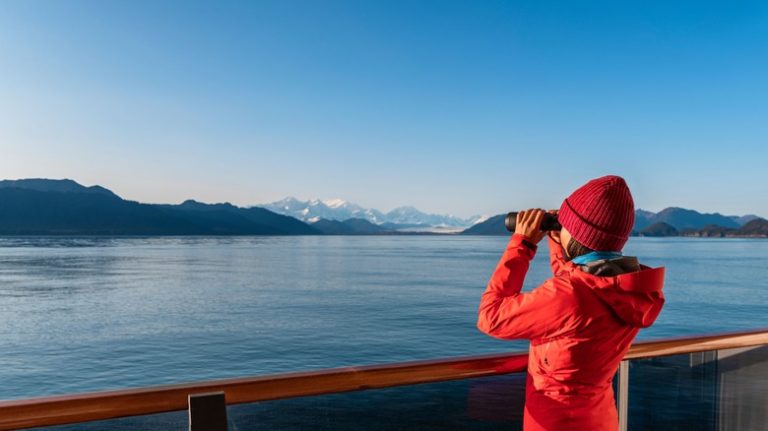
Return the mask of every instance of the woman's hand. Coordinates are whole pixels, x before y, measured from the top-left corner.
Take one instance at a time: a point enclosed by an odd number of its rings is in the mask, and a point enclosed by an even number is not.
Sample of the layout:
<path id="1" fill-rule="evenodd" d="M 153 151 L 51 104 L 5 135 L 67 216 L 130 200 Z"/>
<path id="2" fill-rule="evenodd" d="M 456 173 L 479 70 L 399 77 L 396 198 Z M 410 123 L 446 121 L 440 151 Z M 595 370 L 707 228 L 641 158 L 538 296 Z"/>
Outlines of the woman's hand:
<path id="1" fill-rule="evenodd" d="M 541 209 L 530 209 L 528 210 L 518 212 L 516 222 L 515 233 L 524 235 L 532 244 L 537 244 L 548 234 L 540 229 L 541 224 L 544 217 L 545 211 Z"/>

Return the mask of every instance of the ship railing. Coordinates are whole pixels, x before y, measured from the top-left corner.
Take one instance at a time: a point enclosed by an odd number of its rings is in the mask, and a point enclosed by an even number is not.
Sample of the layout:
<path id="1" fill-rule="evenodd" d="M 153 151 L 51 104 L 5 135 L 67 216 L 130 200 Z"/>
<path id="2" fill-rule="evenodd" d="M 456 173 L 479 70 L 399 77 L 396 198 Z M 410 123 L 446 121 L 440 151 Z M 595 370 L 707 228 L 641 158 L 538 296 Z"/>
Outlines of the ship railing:
<path id="1" fill-rule="evenodd" d="M 184 427 L 193 430 L 217 431 L 228 429 L 228 413 L 237 405 L 252 404 L 267 405 L 271 402 L 319 397 L 358 391 L 383 390 L 387 388 L 425 387 L 442 382 L 473 382 L 472 387 L 461 389 L 463 398 L 457 404 L 461 408 L 446 408 L 440 420 L 449 420 L 454 413 L 469 421 L 517 422 L 521 420 L 525 373 L 528 362 L 527 351 L 328 369 L 119 390 L 0 401 L 0 430 L 12 430 L 106 421 L 171 412 L 184 415 Z M 764 423 L 768 420 L 764 408 L 768 403 L 768 328 L 756 330 L 635 342 L 622 362 L 613 381 L 621 430 L 663 428 L 674 423 L 700 422 L 700 428 L 694 425 L 688 429 L 745 430 L 750 423 Z M 422 414 L 438 414 L 440 403 L 449 404 L 457 400 L 443 399 L 433 389 L 418 396 L 419 403 L 432 396 L 436 410 Z M 291 412 L 301 411 L 311 420 L 317 405 L 306 408 L 293 406 Z M 355 412 L 364 415 L 367 407 L 385 411 L 380 399 L 377 406 L 369 406 Z M 487 404 L 494 402 L 505 403 L 496 413 Z M 386 417 L 377 420 L 405 421 L 406 411 L 400 418 Z M 494 383 L 488 379 L 516 376 L 516 378 Z M 350 403 L 346 400 L 331 410 L 337 411 Z M 272 421 L 268 429 L 279 429 L 279 421 Z M 388 429 L 411 428 L 406 423 Z M 257 414 L 247 417 L 249 421 L 260 420 Z M 327 429 L 344 428 L 330 424 Z M 665 406 L 660 412 L 658 402 Z M 105 424 L 101 429 L 114 428 Z"/>

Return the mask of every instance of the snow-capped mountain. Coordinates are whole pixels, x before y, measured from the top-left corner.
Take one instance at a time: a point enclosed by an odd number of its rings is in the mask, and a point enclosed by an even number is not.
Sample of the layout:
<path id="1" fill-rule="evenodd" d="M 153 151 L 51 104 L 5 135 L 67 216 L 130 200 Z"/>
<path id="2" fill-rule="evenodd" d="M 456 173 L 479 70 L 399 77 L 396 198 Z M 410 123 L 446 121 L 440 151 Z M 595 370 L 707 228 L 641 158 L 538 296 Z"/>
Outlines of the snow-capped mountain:
<path id="1" fill-rule="evenodd" d="M 411 206 L 405 206 L 394 209 L 386 213 L 375 209 L 364 208 L 356 204 L 339 199 L 320 200 L 314 199 L 307 201 L 301 201 L 293 197 L 289 197 L 269 204 L 256 205 L 281 214 L 288 215 L 310 223 L 321 219 L 342 221 L 354 218 L 364 219 L 378 225 L 387 224 L 391 226 L 403 226 L 412 229 L 420 226 L 426 228 L 434 227 L 445 228 L 465 228 L 483 219 L 483 216 L 477 216 L 466 219 L 450 215 L 427 214 Z"/>
<path id="2" fill-rule="evenodd" d="M 267 204 L 257 205 L 277 213 L 294 217 L 307 222 L 314 222 L 320 219 L 343 221 L 352 218 L 360 218 L 365 219 L 375 224 L 385 223 L 384 214 L 376 210 L 362 208 L 358 205 L 339 199 L 322 200 L 314 199 L 307 201 L 301 201 L 293 197 L 289 197 L 278 201 Z"/>

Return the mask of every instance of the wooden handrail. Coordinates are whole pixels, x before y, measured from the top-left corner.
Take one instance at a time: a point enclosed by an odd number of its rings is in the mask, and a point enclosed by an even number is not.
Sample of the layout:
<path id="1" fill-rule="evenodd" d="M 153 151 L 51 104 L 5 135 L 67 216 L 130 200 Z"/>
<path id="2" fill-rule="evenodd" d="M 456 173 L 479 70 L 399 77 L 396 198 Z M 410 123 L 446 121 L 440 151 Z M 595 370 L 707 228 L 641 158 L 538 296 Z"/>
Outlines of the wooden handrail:
<path id="1" fill-rule="evenodd" d="M 527 366 L 527 353 L 511 354 L 497 354 L 440 360 L 415 361 L 390 364 L 346 367 L 333 369 L 191 383 L 112 391 L 56 396 L 0 402 L 0 430 L 7 430 L 74 423 L 183 410 L 187 408 L 188 394 L 224 391 L 226 395 L 227 404 L 245 403 L 303 396 L 328 394 L 352 391 L 495 375 L 523 371 Z"/>
<path id="2" fill-rule="evenodd" d="M 332 369 L 161 386 L 5 401 L 0 402 L 0 430 L 6 430 L 67 424 L 184 410 L 190 394 L 223 391 L 226 395 L 227 404 L 235 404 L 399 386 L 490 376 L 526 371 L 528 356 L 526 352 L 511 353 L 482 355 L 436 360 L 414 361 L 391 364 L 346 367 Z M 768 344 L 768 328 L 760 330 L 639 342 L 632 346 L 624 359 L 635 359 Z"/>
<path id="3" fill-rule="evenodd" d="M 624 360 L 640 359 L 698 352 L 764 345 L 768 344 L 768 327 L 755 330 L 730 332 L 701 336 L 676 337 L 667 339 L 638 342 L 632 345 L 629 351 L 625 356 Z"/>

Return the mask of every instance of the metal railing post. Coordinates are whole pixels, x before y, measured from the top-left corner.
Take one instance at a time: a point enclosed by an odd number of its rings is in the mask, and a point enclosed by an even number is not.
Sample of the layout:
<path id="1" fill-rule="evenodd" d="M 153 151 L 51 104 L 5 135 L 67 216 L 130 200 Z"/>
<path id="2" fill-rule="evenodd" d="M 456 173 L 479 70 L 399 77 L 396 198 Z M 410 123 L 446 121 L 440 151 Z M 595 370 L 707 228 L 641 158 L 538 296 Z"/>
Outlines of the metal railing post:
<path id="1" fill-rule="evenodd" d="M 619 431 L 627 431 L 628 427 L 628 388 L 629 382 L 628 378 L 629 372 L 629 360 L 621 360 L 619 368 L 618 397 L 618 407 Z"/>

